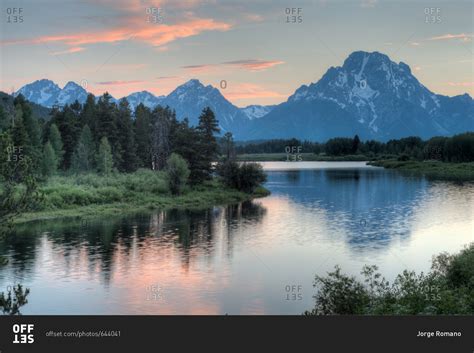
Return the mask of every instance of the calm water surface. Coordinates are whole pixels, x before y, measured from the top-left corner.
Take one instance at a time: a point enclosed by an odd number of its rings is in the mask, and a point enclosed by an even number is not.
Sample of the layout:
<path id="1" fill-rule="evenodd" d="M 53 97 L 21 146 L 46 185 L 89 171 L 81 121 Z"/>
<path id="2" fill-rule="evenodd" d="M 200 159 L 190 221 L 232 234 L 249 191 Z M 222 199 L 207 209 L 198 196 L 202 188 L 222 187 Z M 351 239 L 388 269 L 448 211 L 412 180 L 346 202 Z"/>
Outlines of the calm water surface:
<path id="1" fill-rule="evenodd" d="M 314 290 L 312 286 L 314 274 L 324 274 L 339 264 L 346 273 L 358 275 L 363 264 L 376 264 L 387 279 L 391 280 L 404 269 L 428 272 L 432 255 L 444 251 L 455 252 L 474 240 L 473 211 L 474 184 L 434 181 L 367 166 L 362 162 L 269 162 L 263 164 L 268 173 L 268 187 L 273 195 L 251 202 L 199 211 L 171 211 L 103 219 L 99 221 L 58 221 L 29 225 L 0 243 L 0 253 L 10 258 L 8 265 L 0 269 L 0 290 L 18 282 L 30 287 L 29 303 L 22 309 L 23 314 L 297 314 L 312 307 Z"/>

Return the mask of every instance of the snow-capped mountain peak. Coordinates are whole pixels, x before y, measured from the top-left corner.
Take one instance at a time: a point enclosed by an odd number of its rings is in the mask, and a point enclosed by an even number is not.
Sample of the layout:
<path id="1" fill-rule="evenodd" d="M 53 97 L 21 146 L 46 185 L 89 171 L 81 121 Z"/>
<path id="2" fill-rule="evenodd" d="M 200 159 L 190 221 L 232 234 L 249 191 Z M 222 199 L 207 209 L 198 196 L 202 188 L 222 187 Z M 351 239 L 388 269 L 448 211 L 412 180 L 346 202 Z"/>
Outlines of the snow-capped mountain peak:
<path id="1" fill-rule="evenodd" d="M 61 90 L 53 81 L 45 79 L 41 79 L 33 82 L 24 86 L 19 90 L 15 94 L 15 96 L 21 94 L 28 100 L 41 105 L 48 107 L 52 106 L 56 100 L 57 96 Z"/>
<path id="2" fill-rule="evenodd" d="M 260 105 L 250 105 L 243 108 L 241 108 L 242 112 L 246 115 L 249 120 L 257 119 L 262 117 L 269 113 L 275 106 L 275 105 L 264 106 Z"/>

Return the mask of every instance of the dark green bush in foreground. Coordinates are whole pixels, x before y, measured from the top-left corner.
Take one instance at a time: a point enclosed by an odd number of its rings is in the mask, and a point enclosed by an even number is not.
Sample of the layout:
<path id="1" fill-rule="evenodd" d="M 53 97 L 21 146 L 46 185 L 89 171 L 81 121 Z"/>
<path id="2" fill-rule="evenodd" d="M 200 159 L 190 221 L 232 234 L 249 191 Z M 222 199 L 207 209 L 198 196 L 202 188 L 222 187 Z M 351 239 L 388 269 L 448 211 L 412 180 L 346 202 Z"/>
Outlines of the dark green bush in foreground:
<path id="1" fill-rule="evenodd" d="M 318 290 L 315 296 L 315 307 L 310 311 L 306 311 L 304 315 L 342 315 L 346 314 L 375 315 L 437 315 L 474 314 L 474 242 L 458 254 L 450 255 L 443 253 L 433 258 L 431 271 L 426 274 L 422 273 L 418 275 L 413 271 L 405 271 L 397 276 L 392 284 L 385 280 L 377 270 L 377 266 L 365 266 L 361 272 L 364 277 L 364 281 L 343 274 L 338 266 L 325 277 L 319 276 L 315 277 L 314 287 Z"/>

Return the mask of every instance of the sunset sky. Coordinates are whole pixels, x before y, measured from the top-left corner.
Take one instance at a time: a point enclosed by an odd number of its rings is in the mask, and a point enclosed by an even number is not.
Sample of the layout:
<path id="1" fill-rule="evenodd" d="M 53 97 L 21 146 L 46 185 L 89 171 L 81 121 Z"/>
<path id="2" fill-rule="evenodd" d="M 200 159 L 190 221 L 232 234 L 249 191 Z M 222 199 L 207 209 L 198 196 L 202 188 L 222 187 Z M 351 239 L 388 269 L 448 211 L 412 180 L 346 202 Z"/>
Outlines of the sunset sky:
<path id="1" fill-rule="evenodd" d="M 10 1 L 4 0 L 1 7 L 0 61 L 0 90 L 9 92 L 35 80 L 43 78 L 51 79 L 62 87 L 69 81 L 75 81 L 96 95 L 108 90 L 116 99 L 136 91 L 147 90 L 157 95 L 166 94 L 193 77 L 218 88 L 224 79 L 228 86 L 220 92 L 238 107 L 253 104 L 273 104 L 282 102 L 300 86 L 320 79 L 330 66 L 339 66 L 350 53 L 357 50 L 378 51 L 387 54 L 394 61 L 407 63 L 416 77 L 432 91 L 451 96 L 466 93 L 474 95 L 473 28 L 474 9 L 471 1 L 409 1 L 357 0 L 347 1 L 315 0 L 311 1 L 249 0 L 232 1 L 212 0 L 205 1 L 147 0 L 46 0 Z M 299 7 L 302 23 L 286 23 L 286 12 L 298 12 Z M 20 7 L 23 23 L 12 23 Z"/>

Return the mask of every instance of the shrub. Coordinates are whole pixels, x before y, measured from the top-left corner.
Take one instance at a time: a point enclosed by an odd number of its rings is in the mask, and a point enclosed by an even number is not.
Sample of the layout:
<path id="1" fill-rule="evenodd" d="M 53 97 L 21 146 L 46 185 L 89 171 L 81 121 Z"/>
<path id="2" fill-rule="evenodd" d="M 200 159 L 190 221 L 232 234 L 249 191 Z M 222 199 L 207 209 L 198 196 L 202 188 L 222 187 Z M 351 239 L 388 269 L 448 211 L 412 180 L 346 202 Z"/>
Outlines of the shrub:
<path id="1" fill-rule="evenodd" d="M 170 190 L 173 195 L 179 195 L 182 191 L 185 186 L 190 174 L 187 162 L 178 154 L 174 153 L 167 159 L 167 165 L 166 170 L 168 183 Z"/>
<path id="2" fill-rule="evenodd" d="M 399 161 L 407 161 L 411 158 L 406 154 L 404 154 L 400 155 L 397 159 Z"/>
<path id="3" fill-rule="evenodd" d="M 244 163 L 239 165 L 237 162 L 228 160 L 218 165 L 217 170 L 218 174 L 226 185 L 232 188 L 249 193 L 253 193 L 258 187 L 266 181 L 266 176 L 261 165 L 257 163 Z"/>
<path id="4" fill-rule="evenodd" d="M 414 271 L 405 271 L 399 274 L 391 286 L 377 271 L 377 266 L 365 266 L 361 273 L 364 278 L 363 282 L 353 277 L 343 275 L 338 267 L 326 276 L 316 276 L 314 286 L 319 291 L 314 295 L 315 307 L 310 311 L 306 311 L 305 315 L 324 315 L 357 314 L 377 315 L 384 314 L 397 315 L 474 314 L 474 250 L 474 242 L 458 254 L 454 255 L 441 254 L 433 259 L 432 271 L 426 274 L 422 273 L 417 275 Z"/>

